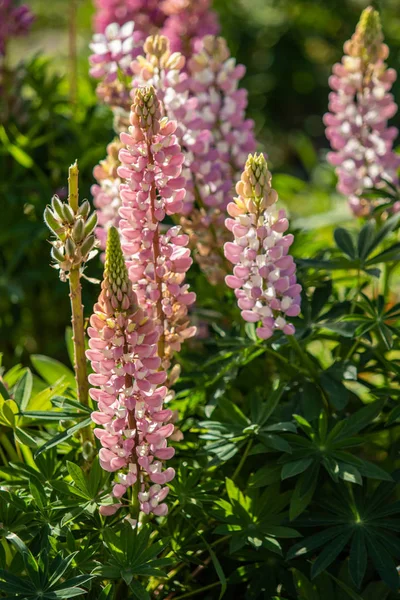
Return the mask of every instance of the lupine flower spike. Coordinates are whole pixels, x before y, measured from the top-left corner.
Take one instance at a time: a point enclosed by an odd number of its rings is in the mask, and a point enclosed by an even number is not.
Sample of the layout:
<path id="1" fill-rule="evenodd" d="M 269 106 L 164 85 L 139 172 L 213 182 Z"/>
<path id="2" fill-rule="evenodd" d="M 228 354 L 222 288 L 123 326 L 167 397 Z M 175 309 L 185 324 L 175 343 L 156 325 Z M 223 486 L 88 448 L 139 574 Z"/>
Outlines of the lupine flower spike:
<path id="1" fill-rule="evenodd" d="M 296 281 L 296 267 L 292 257 L 288 252 L 294 238 L 291 234 L 283 235 L 289 226 L 284 210 L 276 210 L 277 193 L 271 186 L 271 174 L 268 170 L 265 158 L 262 154 L 249 155 L 240 181 L 236 187 L 238 197 L 227 206 L 230 217 L 226 221 L 226 228 L 234 234 L 234 242 L 225 243 L 224 249 L 226 258 L 234 265 L 233 274 L 226 277 L 226 284 L 234 289 L 244 321 L 260 324 L 255 331 L 260 339 L 269 339 L 277 329 L 288 335 L 292 335 L 295 331 L 294 325 L 287 321 L 287 317 L 296 317 L 300 311 L 300 297 L 301 287 Z"/>
<path id="2" fill-rule="evenodd" d="M 93 233 L 97 223 L 97 217 L 95 213 L 91 213 L 90 204 L 86 199 L 79 206 L 78 187 L 78 167 L 76 162 L 69 169 L 68 187 L 69 191 L 68 202 L 61 202 L 57 196 L 52 197 L 51 206 L 46 207 L 44 214 L 45 223 L 56 238 L 51 242 L 52 246 L 51 255 L 54 261 L 53 266 L 59 270 L 61 281 L 69 280 L 71 302 L 74 355 L 74 364 L 77 383 L 78 399 L 83 405 L 88 405 L 88 388 L 85 352 L 85 340 L 83 310 L 80 280 L 87 262 L 97 254 L 95 237 Z M 91 440 L 91 432 L 89 428 L 84 428 L 83 437 L 87 440 Z M 90 452 L 89 448 L 84 448 L 84 452 Z"/>
<path id="3" fill-rule="evenodd" d="M 94 386 L 90 391 L 90 395 L 98 404 L 98 410 L 92 413 L 92 419 L 99 426 L 94 431 L 102 446 L 98 457 L 102 468 L 116 474 L 111 494 L 118 503 L 102 505 L 100 512 L 104 515 L 114 514 L 123 504 L 120 500 L 132 486 L 131 497 L 134 516 L 137 517 L 137 508 L 147 514 L 151 512 L 159 516 L 165 515 L 168 509 L 164 501 L 170 489 L 164 485 L 172 480 L 175 474 L 172 468 L 163 469 L 163 461 L 172 458 L 175 449 L 167 446 L 167 438 L 174 432 L 174 425 L 168 422 L 172 416 L 172 411 L 162 408 L 167 389 L 163 384 L 166 378 L 166 372 L 160 369 L 161 360 L 157 355 L 159 332 L 154 322 L 138 304 L 124 261 L 118 231 L 112 226 L 108 234 L 104 275 L 101 292 L 88 328 L 90 350 L 85 353 L 91 362 L 94 373 L 89 376 L 89 383 Z"/>
<path id="4" fill-rule="evenodd" d="M 165 117 L 161 118 L 160 105 L 153 86 L 137 89 L 131 112 L 129 133 L 121 133 L 121 142 L 125 147 L 119 153 L 121 164 L 117 174 L 127 182 L 120 185 L 120 193 L 122 201 L 120 228 L 122 239 L 122 246 L 127 262 L 130 277 L 140 305 L 146 310 L 147 314 L 155 319 L 160 330 L 159 353 L 164 367 L 168 369 L 173 352 L 179 351 L 182 342 L 195 334 L 195 328 L 190 326 L 187 316 L 188 306 L 195 302 L 195 295 L 183 281 L 192 261 L 188 247 L 188 236 L 183 234 L 179 225 L 163 230 L 161 224 L 165 216 L 179 214 L 182 208 L 185 192 L 181 168 L 184 158 L 175 135 L 176 123 Z"/>
<path id="5" fill-rule="evenodd" d="M 378 189 L 386 187 L 385 180 L 397 185 L 398 179 L 396 171 L 400 164 L 400 156 L 393 152 L 392 146 L 398 132 L 396 128 L 387 126 L 387 122 L 398 110 L 390 90 L 396 78 L 396 72 L 392 69 L 387 69 L 384 62 L 390 52 L 384 43 L 378 11 L 370 7 L 363 11 L 355 32 L 351 39 L 345 43 L 343 61 L 334 65 L 330 83 L 332 90 L 329 100 L 329 113 L 325 114 L 326 133 L 333 150 L 328 156 L 328 161 L 335 166 L 338 179 L 338 191 L 349 197 L 350 206 L 356 216 L 368 216 L 373 205 L 362 193 L 373 188 Z"/>

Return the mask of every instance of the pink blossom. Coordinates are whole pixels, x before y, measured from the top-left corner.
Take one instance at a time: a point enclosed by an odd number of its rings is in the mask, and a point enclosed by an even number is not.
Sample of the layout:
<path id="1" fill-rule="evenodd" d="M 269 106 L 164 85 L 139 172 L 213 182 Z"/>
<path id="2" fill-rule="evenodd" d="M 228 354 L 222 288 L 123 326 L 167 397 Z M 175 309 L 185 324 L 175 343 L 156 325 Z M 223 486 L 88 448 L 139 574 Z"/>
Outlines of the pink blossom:
<path id="1" fill-rule="evenodd" d="M 396 72 L 392 69 L 387 69 L 384 61 L 388 55 L 388 47 L 384 44 L 378 13 L 370 7 L 363 11 L 360 21 L 353 36 L 344 46 L 345 53 L 341 63 L 334 64 L 333 73 L 329 81 L 332 91 L 329 98 L 329 112 L 324 117 L 327 137 L 333 150 L 328 156 L 328 161 L 335 166 L 338 179 L 337 190 L 348 197 L 350 206 L 356 216 L 368 215 L 373 206 L 370 201 L 362 197 L 363 192 L 369 189 L 385 188 L 385 180 L 398 184 L 397 170 L 400 164 L 400 157 L 393 152 L 393 142 L 398 132 L 396 128 L 387 126 L 387 121 L 398 111 L 390 90 L 396 78 Z"/>
<path id="2" fill-rule="evenodd" d="M 95 31 L 103 33 L 109 24 L 116 23 L 122 26 L 129 21 L 134 21 L 137 29 L 148 35 L 155 29 L 161 27 L 165 20 L 165 14 L 160 8 L 160 4 L 159 0 L 93 0 L 96 8 L 95 21 Z"/>
<path id="3" fill-rule="evenodd" d="M 197 43 L 206 35 L 216 35 L 220 29 L 216 13 L 210 9 L 210 0 L 163 0 L 161 6 L 164 12 L 168 16 L 162 29 L 162 34 L 166 36 L 170 41 L 172 51 L 181 51 L 184 55 L 189 56 L 195 48 Z"/>
<path id="4" fill-rule="evenodd" d="M 301 287 L 296 280 L 296 267 L 292 257 L 288 252 L 294 236 L 284 234 L 289 225 L 283 210 L 277 211 L 274 205 L 278 199 L 276 191 L 271 187 L 271 177 L 264 155 L 249 156 L 240 181 L 235 188 L 239 196 L 227 206 L 230 217 L 226 221 L 226 227 L 234 235 L 234 241 L 226 243 L 224 247 L 225 256 L 234 265 L 233 274 L 226 277 L 226 284 L 235 291 L 242 317 L 247 322 L 260 323 L 255 331 L 260 339 L 267 339 L 272 336 L 275 330 L 281 330 L 289 336 L 295 332 L 294 326 L 286 321 L 287 317 L 296 317 L 300 312 L 300 299 Z"/>
<path id="5" fill-rule="evenodd" d="M 162 487 L 175 476 L 172 468 L 163 469 L 163 461 L 170 459 L 174 454 L 174 449 L 167 446 L 167 438 L 174 432 L 174 425 L 168 422 L 173 412 L 162 408 L 167 389 L 163 384 L 166 379 L 166 373 L 160 369 L 161 360 L 157 355 L 157 345 L 159 333 L 154 323 L 137 304 L 137 299 L 128 277 L 117 230 L 111 226 L 108 235 L 105 268 L 102 289 L 88 328 L 89 340 L 89 349 L 86 354 L 92 365 L 93 373 L 88 377 L 91 385 L 90 396 L 98 405 L 98 410 L 92 413 L 92 420 L 99 426 L 93 430 L 102 447 L 99 454 L 100 465 L 106 470 L 116 474 L 113 485 L 113 497 L 119 499 L 125 496 L 127 488 L 133 486 L 141 509 L 146 514 L 150 512 L 160 516 L 167 513 L 167 506 L 163 501 L 168 493 L 168 488 Z M 102 506 L 100 510 L 104 516 L 113 514 L 123 503 Z"/>
<path id="6" fill-rule="evenodd" d="M 189 63 L 187 71 L 184 71 L 185 59 L 179 52 L 172 53 L 168 39 L 164 36 L 152 36 L 147 39 L 144 46 L 145 56 L 138 56 L 131 66 L 135 74 L 134 87 L 149 84 L 154 86 L 164 114 L 178 122 L 176 134 L 184 156 L 182 172 L 185 182 L 186 193 L 183 206 L 181 223 L 196 249 L 196 259 L 212 283 L 223 280 L 226 270 L 222 247 L 226 234 L 224 223 L 227 205 L 232 196 L 234 180 L 239 175 L 237 169 L 245 160 L 249 151 L 254 149 L 255 145 L 252 122 L 245 119 L 246 96 L 244 90 L 238 90 L 238 82 L 244 71 L 244 67 L 236 66 L 223 39 L 206 36 L 199 45 L 199 51 Z"/>
<path id="7" fill-rule="evenodd" d="M 172 353 L 179 350 L 183 341 L 195 334 L 195 328 L 190 326 L 187 316 L 188 307 L 195 301 L 195 295 L 185 283 L 185 275 L 192 263 L 187 237 L 178 225 L 168 228 L 161 226 L 165 216 L 179 214 L 182 208 L 185 194 L 184 179 L 181 175 L 184 158 L 175 134 L 177 124 L 166 117 L 161 118 L 160 104 L 153 87 L 137 88 L 131 113 L 129 133 L 121 133 L 121 142 L 124 146 L 119 153 L 121 164 L 117 172 L 124 182 L 120 187 L 122 205 L 119 212 L 121 217 L 120 226 L 123 250 L 127 261 L 128 271 L 140 304 L 157 323 L 160 328 L 159 353 L 165 367 L 169 366 Z"/>
<path id="8" fill-rule="evenodd" d="M 91 187 L 91 191 L 94 205 L 97 209 L 98 225 L 95 231 L 97 237 L 100 243 L 100 248 L 105 249 L 108 229 L 112 226 L 118 227 L 120 219 L 119 214 L 119 210 L 121 203 L 119 192 L 119 186 L 121 181 L 117 173 L 117 169 L 120 163 L 118 155 L 121 145 L 118 138 L 107 146 L 107 158 L 94 168 L 93 175 L 98 182 Z"/>

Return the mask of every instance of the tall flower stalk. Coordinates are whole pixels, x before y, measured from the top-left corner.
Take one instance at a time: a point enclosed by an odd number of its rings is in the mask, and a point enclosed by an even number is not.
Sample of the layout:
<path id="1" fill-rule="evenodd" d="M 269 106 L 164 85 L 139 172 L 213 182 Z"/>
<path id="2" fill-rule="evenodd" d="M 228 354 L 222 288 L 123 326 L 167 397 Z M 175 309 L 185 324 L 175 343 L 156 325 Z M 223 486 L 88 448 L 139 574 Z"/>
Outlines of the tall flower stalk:
<path id="1" fill-rule="evenodd" d="M 226 284 L 235 291 L 242 317 L 245 321 L 258 324 L 256 332 L 260 339 L 269 339 L 277 329 L 288 335 L 292 335 L 295 331 L 294 325 L 287 321 L 287 317 L 296 317 L 300 312 L 300 299 L 301 287 L 296 280 L 296 266 L 288 250 L 293 241 L 293 234 L 283 235 L 289 225 L 284 210 L 276 210 L 275 205 L 278 199 L 277 193 L 271 186 L 271 176 L 264 156 L 255 154 L 249 156 L 240 180 L 236 187 L 238 197 L 227 206 L 230 217 L 226 221 L 226 227 L 234 236 L 234 241 L 225 243 L 224 249 L 226 258 L 234 265 L 233 274 L 226 277 Z"/>
<path id="2" fill-rule="evenodd" d="M 69 169 L 68 186 L 68 202 L 62 203 L 57 196 L 53 197 L 51 206 L 46 207 L 44 215 L 45 222 L 55 237 L 52 243 L 51 255 L 54 261 L 53 266 L 59 270 L 61 281 L 69 281 L 71 305 L 74 354 L 74 364 L 77 386 L 78 400 L 85 406 L 89 406 L 88 393 L 88 385 L 85 349 L 84 321 L 81 288 L 81 278 L 85 264 L 89 260 L 97 253 L 94 249 L 96 242 L 93 232 L 97 223 L 97 217 L 95 213 L 90 214 L 90 203 L 86 200 L 79 206 L 78 173 L 78 166 L 76 161 Z M 89 427 L 84 432 L 84 438 L 88 440 L 92 437 Z"/>
<path id="3" fill-rule="evenodd" d="M 118 231 L 112 226 L 108 233 L 104 275 L 101 292 L 90 321 L 89 334 L 90 338 L 87 356 L 91 361 L 94 373 L 89 376 L 89 381 L 95 387 L 90 390 L 91 397 L 98 403 L 98 410 L 92 413 L 92 420 L 100 426 L 93 431 L 102 445 L 99 456 L 102 468 L 116 474 L 113 484 L 112 496 L 118 500 L 125 496 L 129 489 L 131 516 L 137 520 L 139 510 L 147 514 L 151 512 L 159 516 L 165 515 L 169 509 L 164 502 L 169 490 L 164 485 L 173 479 L 175 473 L 172 468 L 163 469 L 163 461 L 171 459 L 175 449 L 167 447 L 167 438 L 174 432 L 174 424 L 168 423 L 173 412 L 162 407 L 168 389 L 162 385 L 166 379 L 166 372 L 160 368 L 161 360 L 157 355 L 160 333 L 157 325 L 138 304 L 137 298 L 129 278 L 121 248 Z M 122 506 L 124 501 L 105 505 L 100 510 L 103 515 L 111 515 Z"/>
<path id="4" fill-rule="evenodd" d="M 371 6 L 363 11 L 354 35 L 344 46 L 345 54 L 341 62 L 334 65 L 332 75 L 329 81 L 332 92 L 329 98 L 329 113 L 325 114 L 326 133 L 333 150 L 327 157 L 329 162 L 336 167 L 338 179 L 337 190 L 349 198 L 349 205 L 356 216 L 368 216 L 376 204 L 383 200 L 372 202 L 362 195 L 369 190 L 385 188 L 388 182 L 398 185 L 397 169 L 400 165 L 400 156 L 394 153 L 392 147 L 399 130 L 394 127 L 388 127 L 387 122 L 398 110 L 390 90 L 396 78 L 396 72 L 392 69 L 387 69 L 385 61 L 389 53 L 388 46 L 384 44 L 379 15 Z"/>
<path id="5" fill-rule="evenodd" d="M 165 216 L 180 215 L 185 195 L 184 180 L 181 173 L 184 157 L 175 134 L 177 123 L 161 116 L 160 104 L 153 86 L 137 89 L 131 111 L 129 133 L 121 133 L 121 143 L 125 146 L 119 153 L 121 164 L 117 172 L 124 182 L 120 187 L 122 206 L 120 210 L 121 221 L 119 225 L 122 237 L 122 247 L 127 261 L 128 271 L 140 304 L 155 321 L 160 329 L 158 352 L 165 368 L 169 367 L 173 353 L 180 350 L 181 342 L 195 334 L 195 328 L 190 326 L 187 316 L 188 308 L 195 300 L 195 295 L 185 283 L 185 275 L 192 263 L 188 242 L 188 236 L 183 234 L 179 226 L 165 227 L 163 221 Z"/>

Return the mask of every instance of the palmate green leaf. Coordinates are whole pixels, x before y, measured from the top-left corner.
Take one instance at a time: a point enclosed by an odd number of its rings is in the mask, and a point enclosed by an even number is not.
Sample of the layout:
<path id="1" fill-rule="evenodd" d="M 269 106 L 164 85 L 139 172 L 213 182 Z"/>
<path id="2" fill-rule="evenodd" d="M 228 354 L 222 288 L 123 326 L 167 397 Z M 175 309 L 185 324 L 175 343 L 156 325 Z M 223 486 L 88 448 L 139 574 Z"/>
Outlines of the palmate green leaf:
<path id="1" fill-rule="evenodd" d="M 23 429 L 17 426 L 15 429 L 14 434 L 15 438 L 20 444 L 25 445 L 31 448 L 36 448 L 38 444 L 37 439 L 31 435 L 30 431 L 26 429 Z"/>
<path id="2" fill-rule="evenodd" d="M 47 499 L 45 491 L 42 485 L 39 480 L 32 477 L 29 482 L 29 488 L 33 498 L 38 508 L 42 510 L 47 504 Z"/>
<path id="3" fill-rule="evenodd" d="M 331 579 L 337 583 L 338 587 L 340 587 L 347 595 L 350 600 L 363 600 L 363 598 L 343 582 L 335 577 L 328 571 L 327 572 L 327 573 Z M 383 598 L 379 597 L 379 600 L 383 600 Z M 374 598 L 374 600 L 378 600 L 378 598 Z"/>
<path id="4" fill-rule="evenodd" d="M 52 408 L 51 400 L 59 395 L 64 393 L 68 386 L 68 382 L 66 382 L 63 377 L 62 380 L 58 382 L 53 386 L 51 386 L 43 390 L 34 396 L 31 397 L 28 405 L 29 411 L 46 411 Z"/>
<path id="5" fill-rule="evenodd" d="M 375 401 L 362 408 L 349 417 L 342 421 L 339 421 L 337 425 L 332 429 L 328 437 L 329 442 L 334 440 L 335 443 L 347 437 L 350 437 L 358 433 L 376 419 L 381 412 L 384 405 L 384 401 Z"/>
<path id="6" fill-rule="evenodd" d="M 27 369 L 22 377 L 18 382 L 14 391 L 14 399 L 18 406 L 20 411 L 24 411 L 28 405 L 30 397 L 32 392 L 33 380 L 31 370 Z"/>
<path id="7" fill-rule="evenodd" d="M 137 600 L 151 600 L 151 598 L 149 594 L 141 584 L 135 580 L 130 585 L 130 589 Z"/>
<path id="8" fill-rule="evenodd" d="M 360 589 L 366 570 L 368 557 L 365 540 L 365 535 L 362 529 L 358 529 L 354 534 L 350 549 L 349 562 L 349 573 L 351 578 L 358 589 Z"/>
<path id="9" fill-rule="evenodd" d="M 357 254 L 361 261 L 365 261 L 368 256 L 374 247 L 375 229 L 374 223 L 372 221 L 368 221 L 362 228 L 360 232 L 358 237 L 357 248 Z"/>
<path id="10" fill-rule="evenodd" d="M 294 460 L 283 465 L 281 475 L 282 480 L 293 477 L 302 473 L 313 463 L 314 459 L 312 458 L 305 458 L 297 460 Z"/>
<path id="11" fill-rule="evenodd" d="M 312 566 L 311 571 L 311 578 L 313 579 L 326 569 L 337 557 L 344 548 L 348 542 L 352 535 L 352 531 L 347 530 L 336 536 L 334 540 L 332 541 L 326 546 L 324 548 L 315 561 Z"/>
<path id="12" fill-rule="evenodd" d="M 337 525 L 313 535 L 294 545 L 287 553 L 287 560 L 291 560 L 291 559 L 306 555 L 324 545 L 331 540 L 344 533 L 347 528 L 343 525 Z"/>
<path id="13" fill-rule="evenodd" d="M 315 464 L 315 468 L 310 469 L 308 473 L 303 473 L 298 479 L 290 500 L 289 517 L 291 521 L 292 521 L 304 512 L 311 501 L 318 483 L 318 478 L 319 466 Z"/>
<path id="14" fill-rule="evenodd" d="M 305 575 L 300 571 L 295 568 L 291 569 L 296 590 L 299 600 L 320 600 L 320 597 L 317 591 L 315 584 L 311 583 Z"/>
<path id="15" fill-rule="evenodd" d="M 398 591 L 400 583 L 399 573 L 397 571 L 396 566 L 390 554 L 386 550 L 384 545 L 380 543 L 378 539 L 373 535 L 371 531 L 367 531 L 366 534 L 366 542 L 369 554 L 376 569 L 383 581 L 394 591 Z"/>
<path id="16" fill-rule="evenodd" d="M 0 378 L 0 397 L 1 397 L 5 400 L 10 399 L 11 397 L 7 389 L 1 380 Z"/>
<path id="17" fill-rule="evenodd" d="M 14 575 L 8 571 L 0 568 L 0 578 L 2 581 L 0 582 L 1 588 L 0 586 L 1 591 L 9 593 L 33 595 L 35 592 L 35 588 L 29 580 Z"/>
<path id="18" fill-rule="evenodd" d="M 47 356 L 35 354 L 30 356 L 32 363 L 36 370 L 46 382 L 50 385 L 57 383 L 62 380 L 74 389 L 76 385 L 75 378 L 73 372 L 60 362 Z"/>
<path id="19" fill-rule="evenodd" d="M 71 438 L 76 432 L 90 424 L 91 424 L 91 417 L 84 419 L 75 425 L 64 431 L 55 436 L 38 449 L 35 455 L 35 459 L 41 454 Z"/>
<path id="20" fill-rule="evenodd" d="M 69 461 L 67 461 L 66 465 L 69 474 L 73 480 L 75 486 L 90 497 L 90 495 L 87 484 L 87 478 L 84 473 L 82 469 L 76 464 Z"/>
<path id="21" fill-rule="evenodd" d="M 353 240 L 351 236 L 347 230 L 341 227 L 334 230 L 334 238 L 337 245 L 340 249 L 352 259 L 356 259 L 356 251 Z"/>
<path id="22" fill-rule="evenodd" d="M 276 465 L 266 465 L 251 475 L 248 482 L 248 487 L 258 488 L 279 482 L 281 478 L 281 465 L 274 464 Z"/>

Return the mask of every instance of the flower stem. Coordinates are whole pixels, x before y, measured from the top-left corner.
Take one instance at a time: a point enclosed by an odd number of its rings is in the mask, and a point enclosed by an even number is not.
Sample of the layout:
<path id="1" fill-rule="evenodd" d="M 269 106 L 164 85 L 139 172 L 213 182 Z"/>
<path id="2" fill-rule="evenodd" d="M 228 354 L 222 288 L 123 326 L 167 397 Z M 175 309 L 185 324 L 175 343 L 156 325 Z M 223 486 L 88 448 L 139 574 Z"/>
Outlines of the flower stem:
<path id="1" fill-rule="evenodd" d="M 89 406 L 88 393 L 87 364 L 86 366 L 85 345 L 84 322 L 80 276 L 80 266 L 72 267 L 69 274 L 70 295 L 71 303 L 74 354 L 74 364 L 77 387 L 77 393 L 79 402 L 85 406 Z M 78 209 L 78 170 L 77 161 L 69 168 L 68 187 L 69 194 L 68 198 L 70 206 L 75 213 Z M 86 427 L 82 432 L 83 440 L 91 440 L 92 436 L 90 427 Z"/>
<path id="2" fill-rule="evenodd" d="M 158 343 L 158 356 L 162 359 L 164 358 L 165 350 L 165 340 L 164 317 L 162 305 L 162 281 L 157 272 L 160 254 L 159 222 L 155 216 L 155 206 L 157 194 L 155 183 L 153 183 L 150 191 L 151 207 L 152 220 L 155 226 L 153 241 L 154 278 L 157 286 L 159 295 L 156 306 L 157 308 L 157 320 L 160 322 L 161 332 Z M 152 154 L 149 147 L 148 156 L 149 164 L 154 165 L 154 162 Z"/>
<path id="3" fill-rule="evenodd" d="M 176 597 L 175 600 L 179 600 L 187 598 L 192 597 L 206 591 L 214 588 L 221 585 L 221 583 L 219 582 L 215 582 L 215 583 L 207 585 L 203 587 L 184 594 Z"/>
<path id="4" fill-rule="evenodd" d="M 250 439 L 247 444 L 244 452 L 237 467 L 234 472 L 232 476 L 232 481 L 236 481 L 235 480 L 238 476 L 247 458 L 251 449 L 253 443 L 253 439 Z"/>

